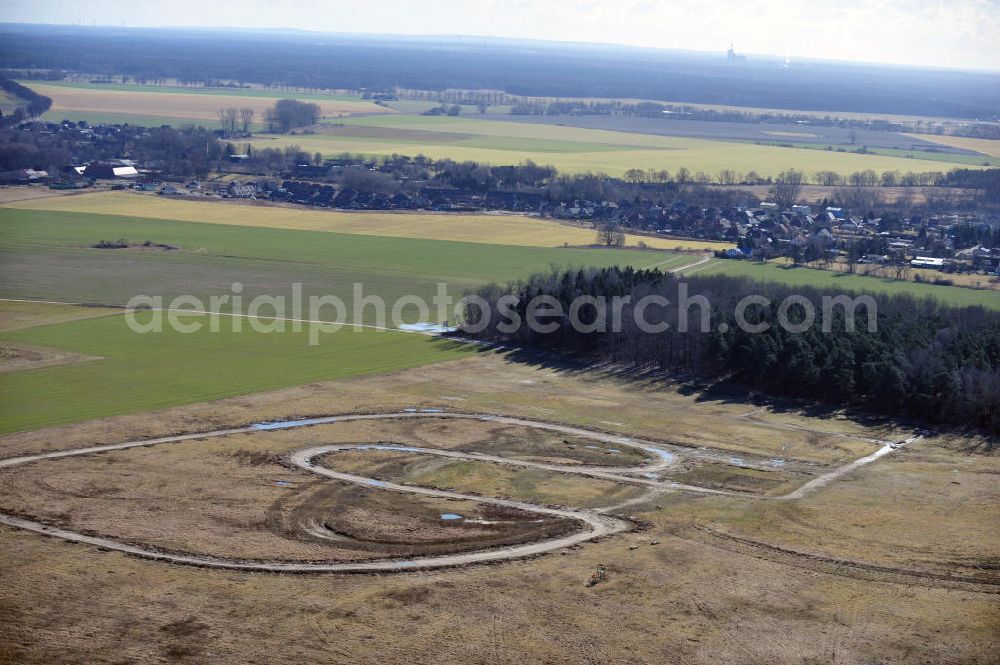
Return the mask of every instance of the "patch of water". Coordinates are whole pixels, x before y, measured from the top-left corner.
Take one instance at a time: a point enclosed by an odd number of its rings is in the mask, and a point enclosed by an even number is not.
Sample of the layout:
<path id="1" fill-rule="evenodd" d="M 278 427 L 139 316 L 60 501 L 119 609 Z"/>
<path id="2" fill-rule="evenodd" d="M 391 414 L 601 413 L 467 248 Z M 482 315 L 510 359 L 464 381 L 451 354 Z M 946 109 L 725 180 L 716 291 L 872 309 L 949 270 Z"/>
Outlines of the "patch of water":
<path id="1" fill-rule="evenodd" d="M 424 408 L 420 410 L 423 413 L 443 413 L 443 410 L 438 408 Z"/>
<path id="2" fill-rule="evenodd" d="M 399 330 L 410 332 L 431 333 L 440 334 L 458 331 L 458 328 L 445 325 L 427 322 L 421 322 L 410 324 L 399 324 Z"/>
<path id="3" fill-rule="evenodd" d="M 294 485 L 291 482 L 282 480 L 278 480 L 273 482 L 273 485 L 280 487 L 291 487 Z"/>
<path id="4" fill-rule="evenodd" d="M 452 513 L 444 513 L 440 515 L 440 519 L 447 521 L 458 520 L 463 519 L 461 515 Z"/>
<path id="5" fill-rule="evenodd" d="M 651 453 L 661 458 L 665 462 L 670 463 L 674 460 L 675 456 L 672 452 L 660 448 L 654 447 L 645 447 L 642 449 L 647 452 Z"/>
<path id="6" fill-rule="evenodd" d="M 283 429 L 336 422 L 337 418 L 333 417 L 327 417 L 323 418 L 317 418 L 256 423 L 251 427 L 256 430 L 272 430 Z"/>
<path id="7" fill-rule="evenodd" d="M 770 461 L 770 465 L 773 467 L 780 468 L 785 465 L 785 460 L 780 458 L 775 458 Z"/>
<path id="8" fill-rule="evenodd" d="M 363 444 L 344 449 L 367 450 L 373 450 L 407 452 L 419 453 L 424 452 L 420 448 L 407 446 L 382 444 Z"/>

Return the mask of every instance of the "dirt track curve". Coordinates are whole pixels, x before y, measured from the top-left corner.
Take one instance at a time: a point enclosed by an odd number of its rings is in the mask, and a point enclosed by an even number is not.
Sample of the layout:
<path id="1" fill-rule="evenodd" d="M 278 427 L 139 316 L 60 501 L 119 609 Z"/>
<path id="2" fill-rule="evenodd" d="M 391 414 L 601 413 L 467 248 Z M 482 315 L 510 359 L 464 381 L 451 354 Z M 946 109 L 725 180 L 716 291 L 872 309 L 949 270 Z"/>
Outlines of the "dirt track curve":
<path id="1" fill-rule="evenodd" d="M 492 455 L 431 448 L 377 444 L 331 445 L 314 446 L 291 453 L 289 460 L 295 467 L 324 477 L 370 487 L 433 497 L 465 500 L 517 509 L 577 521 L 582 527 L 574 533 L 530 543 L 499 547 L 464 553 L 389 560 L 342 562 L 254 561 L 166 552 L 61 528 L 0 512 L 0 523 L 41 534 L 153 560 L 213 568 L 255 571 L 301 573 L 395 572 L 511 560 L 538 555 L 628 530 L 633 526 L 630 522 L 606 513 L 637 501 L 595 510 L 547 506 L 506 499 L 491 498 L 417 486 L 392 483 L 327 469 L 313 462 L 317 457 L 347 450 L 388 450 L 534 468 L 649 487 L 649 496 L 669 491 L 681 491 L 764 500 L 763 497 L 660 480 L 655 473 L 674 463 L 677 450 L 659 443 L 559 424 L 502 416 L 442 412 L 429 409 L 382 414 L 348 415 L 258 424 L 242 427 L 22 456 L 0 460 L 0 468 L 8 468 L 48 460 L 231 435 L 361 420 L 424 418 L 470 419 L 546 430 L 589 439 L 603 443 L 640 449 L 652 456 L 652 462 L 634 467 L 571 466 L 509 459 Z M 900 443 L 886 443 L 877 452 L 820 476 L 787 495 L 770 499 L 797 499 L 849 472 L 920 438 L 914 437 Z M 691 452 L 697 457 L 713 458 L 717 453 L 700 450 Z"/>

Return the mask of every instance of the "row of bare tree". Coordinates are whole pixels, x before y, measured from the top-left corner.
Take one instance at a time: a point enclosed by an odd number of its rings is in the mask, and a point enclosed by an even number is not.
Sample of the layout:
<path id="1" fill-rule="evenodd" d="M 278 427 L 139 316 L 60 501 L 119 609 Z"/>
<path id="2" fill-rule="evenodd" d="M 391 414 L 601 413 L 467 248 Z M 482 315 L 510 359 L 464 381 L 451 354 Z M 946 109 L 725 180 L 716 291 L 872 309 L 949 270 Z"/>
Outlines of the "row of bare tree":
<path id="1" fill-rule="evenodd" d="M 237 108 L 230 107 L 228 108 L 220 108 L 217 113 L 222 130 L 227 137 L 234 136 L 238 134 L 245 135 L 250 133 L 255 115 L 255 110 L 249 107 Z"/>
<path id="2" fill-rule="evenodd" d="M 946 176 L 941 172 L 902 172 L 894 170 L 888 170 L 880 173 L 870 169 L 845 175 L 835 171 L 825 170 L 815 172 L 811 177 L 801 172 L 801 184 L 814 184 L 824 186 L 876 187 L 927 187 L 941 184 Z M 775 179 L 770 176 L 764 176 L 753 170 L 745 173 L 729 169 L 722 169 L 712 174 L 699 171 L 694 173 L 682 166 L 673 175 L 665 170 L 632 168 L 625 171 L 621 179 L 630 184 L 661 184 L 669 182 L 684 184 L 755 185 L 771 185 Z"/>

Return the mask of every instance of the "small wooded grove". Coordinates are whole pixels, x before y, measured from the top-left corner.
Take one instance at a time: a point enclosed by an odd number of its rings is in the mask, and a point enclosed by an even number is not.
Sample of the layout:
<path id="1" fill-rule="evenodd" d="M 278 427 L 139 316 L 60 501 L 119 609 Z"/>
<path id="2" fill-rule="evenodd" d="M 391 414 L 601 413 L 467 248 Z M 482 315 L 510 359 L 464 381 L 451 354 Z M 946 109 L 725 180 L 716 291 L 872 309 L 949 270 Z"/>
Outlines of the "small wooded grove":
<path id="1" fill-rule="evenodd" d="M 311 126 L 319 121 L 322 112 L 318 104 L 303 102 L 293 99 L 279 99 L 274 106 L 266 109 L 264 115 L 264 121 L 267 126 L 268 131 L 286 133 L 295 128 Z"/>
<path id="2" fill-rule="evenodd" d="M 842 295 L 834 291 L 792 287 L 727 276 L 681 277 L 655 270 L 613 267 L 555 270 L 506 285 L 492 284 L 473 291 L 489 305 L 470 303 L 464 309 L 462 325 L 474 337 L 503 344 L 556 351 L 596 363 L 607 362 L 710 379 L 728 379 L 777 395 L 819 400 L 881 414 L 977 429 L 1000 436 L 1000 313 L 980 308 L 951 308 L 934 300 L 876 294 L 855 308 L 853 330 L 846 324 L 847 308 L 834 304 L 824 313 L 824 299 Z M 812 306 L 816 320 L 802 332 L 791 332 L 779 322 L 779 309 L 788 296 L 804 297 Z M 560 324 L 545 333 L 528 324 L 528 304 L 538 296 L 552 296 L 562 309 L 562 316 L 536 317 L 536 321 Z M 670 306 L 647 306 L 641 314 L 647 323 L 670 325 L 664 332 L 642 331 L 636 320 L 636 305 L 647 295 L 666 297 Z M 752 333 L 737 323 L 737 304 L 749 293 L 765 297 L 770 305 L 751 304 L 742 311 L 744 323 L 767 330 Z M 696 303 L 687 308 L 688 332 L 681 332 L 679 303 L 701 295 L 708 300 L 706 327 L 702 325 L 702 307 Z M 576 310 L 577 320 L 595 331 L 581 330 L 571 324 L 570 306 L 580 295 L 606 299 L 603 317 L 597 305 L 584 299 Z M 802 324 L 807 310 L 801 301 L 791 303 L 782 313 L 789 324 Z M 629 302 L 619 307 L 621 324 L 615 331 L 613 297 L 630 296 Z M 508 298 L 505 310 L 497 305 L 504 296 L 516 298 L 516 305 Z M 869 327 L 869 309 L 874 315 L 874 327 Z"/>

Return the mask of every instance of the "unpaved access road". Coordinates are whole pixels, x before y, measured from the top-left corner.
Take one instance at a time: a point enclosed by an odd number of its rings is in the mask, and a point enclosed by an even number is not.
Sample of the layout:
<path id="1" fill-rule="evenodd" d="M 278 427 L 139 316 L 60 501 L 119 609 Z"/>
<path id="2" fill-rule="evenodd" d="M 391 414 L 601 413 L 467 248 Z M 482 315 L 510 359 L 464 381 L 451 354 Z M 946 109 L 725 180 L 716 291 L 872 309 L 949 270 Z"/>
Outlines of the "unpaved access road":
<path id="1" fill-rule="evenodd" d="M 571 466 L 509 459 L 492 455 L 431 448 L 374 444 L 314 446 L 291 453 L 289 460 L 295 467 L 328 478 L 380 489 L 440 498 L 465 500 L 506 507 L 577 521 L 582 528 L 571 534 L 529 543 L 456 554 L 399 559 L 347 562 L 251 561 L 162 551 L 49 525 L 19 516 L 0 513 L 0 524 L 153 560 L 213 568 L 253 571 L 302 573 L 397 572 L 503 561 L 538 555 L 629 530 L 633 525 L 626 520 L 606 513 L 621 506 L 593 510 L 548 506 L 506 499 L 485 497 L 431 488 L 393 483 L 328 469 L 314 462 L 315 458 L 340 451 L 374 449 L 440 456 L 457 459 L 534 468 L 650 487 L 650 496 L 669 491 L 682 491 L 763 500 L 762 497 L 660 480 L 656 474 L 674 463 L 677 452 L 657 443 L 565 425 L 504 416 L 444 412 L 434 409 L 391 413 L 335 416 L 256 424 L 242 427 L 22 456 L 0 460 L 0 468 L 8 468 L 55 459 L 246 433 L 364 420 L 423 418 L 472 419 L 547 430 L 589 439 L 600 443 L 637 448 L 652 456 L 650 462 L 634 467 Z M 854 461 L 830 472 L 778 499 L 796 499 L 832 481 L 846 473 L 914 441 L 918 436 L 899 443 L 886 443 L 876 453 Z M 699 456 L 712 454 L 699 450 Z"/>

